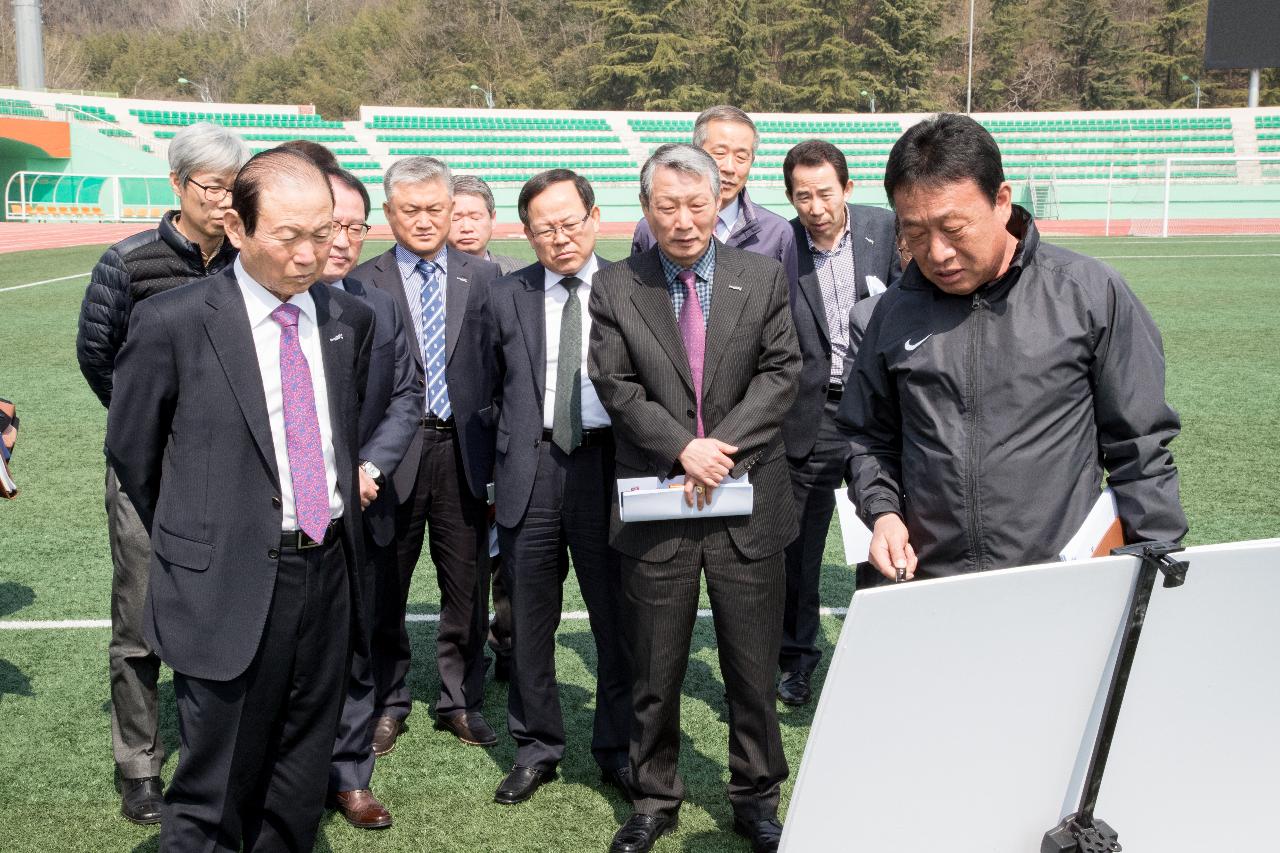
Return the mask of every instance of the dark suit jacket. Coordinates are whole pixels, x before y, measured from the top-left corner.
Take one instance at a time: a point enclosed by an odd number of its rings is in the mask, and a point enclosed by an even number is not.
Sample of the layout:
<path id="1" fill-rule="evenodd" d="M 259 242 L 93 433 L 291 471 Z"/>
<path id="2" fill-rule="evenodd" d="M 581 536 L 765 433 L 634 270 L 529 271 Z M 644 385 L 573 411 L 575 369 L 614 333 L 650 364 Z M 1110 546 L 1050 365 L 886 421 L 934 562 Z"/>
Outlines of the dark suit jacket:
<path id="1" fill-rule="evenodd" d="M 546 360 L 545 267 L 538 262 L 497 280 L 488 288 L 478 292 L 473 307 L 479 319 L 477 335 L 469 336 L 464 346 L 471 345 L 467 358 L 469 372 L 486 374 L 492 391 L 473 404 L 468 416 L 478 419 L 477 430 L 489 430 L 492 474 L 485 470 L 473 473 L 475 479 L 492 477 L 495 486 L 497 522 L 506 528 L 516 527 L 525 515 L 538 466 L 538 448 L 543 439 Z M 609 264 L 598 257 L 599 271 Z"/>
<path id="2" fill-rule="evenodd" d="M 144 619 L 145 639 L 174 670 L 198 678 L 223 681 L 241 676 L 255 656 L 272 598 L 280 547 L 282 513 L 279 480 L 262 382 L 244 301 L 231 268 L 220 274 L 147 299 L 134 310 L 126 343 L 117 360 L 106 441 L 109 460 L 151 536 L 153 552 Z M 363 302 L 322 284 L 311 287 L 319 324 L 339 487 L 345 506 L 345 532 L 356 637 L 360 636 L 360 512 L 356 481 L 358 419 L 373 338 L 373 313 Z"/>
<path id="3" fill-rule="evenodd" d="M 791 220 L 797 248 L 799 276 L 792 298 L 792 310 L 803 361 L 798 390 L 791 414 L 784 422 L 783 431 L 787 455 L 794 461 L 804 460 L 812 450 L 821 421 L 830 377 L 832 347 L 820 288 L 803 224 L 798 217 Z M 868 276 L 873 276 L 886 288 L 901 277 L 896 248 L 893 213 L 876 207 L 847 204 L 853 244 L 857 294 L 859 302 L 871 295 Z"/>
<path id="4" fill-rule="evenodd" d="M 754 513 L 722 520 L 739 552 L 750 561 L 780 552 L 797 534 L 797 515 L 779 428 L 793 400 L 801 361 L 788 301 L 788 283 L 782 266 L 775 261 L 717 243 L 717 255 L 706 337 L 703 384 L 703 420 L 707 435 L 736 446 L 734 477 L 749 469 L 754 490 Z M 595 276 L 589 305 L 593 320 L 589 350 L 589 373 L 614 426 L 617 477 L 668 476 L 678 469 L 677 457 L 695 436 L 695 398 L 690 369 L 656 247 L 605 268 Z M 615 494 L 610 543 L 623 554 L 653 563 L 671 559 L 696 521 L 671 521 L 622 524 Z"/>
<path id="5" fill-rule="evenodd" d="M 475 384 L 479 378 L 455 367 L 455 358 L 471 291 L 477 288 L 486 288 L 500 274 L 495 264 L 449 248 L 447 252 L 446 315 L 447 380 L 451 407 L 483 393 Z M 405 318 L 411 317 L 409 311 L 421 311 L 419 306 L 410 306 L 406 298 L 393 248 L 362 264 L 352 272 L 352 276 L 373 287 L 391 294 Z M 394 478 L 396 493 L 402 501 L 412 492 L 417 473 L 417 461 L 423 448 L 420 428 L 415 433 L 404 458 L 414 463 L 397 466 Z M 458 435 L 467 471 L 477 470 L 482 464 L 468 461 L 483 445 L 485 434 L 475 432 L 459 420 Z M 407 320 L 417 384 L 425 393 L 425 372 L 420 349 L 412 332 L 412 322 Z M 484 496 L 486 482 L 477 483 L 469 478 L 470 489 L 478 496 Z"/>
<path id="6" fill-rule="evenodd" d="M 395 510 L 398 502 L 393 476 L 417 430 L 423 411 L 423 391 L 416 381 L 412 354 L 414 337 L 408 329 L 395 300 L 387 292 L 367 287 L 357 279 L 349 276 L 343 282 L 346 292 L 364 300 L 375 313 L 374 335 L 365 396 L 359 419 L 359 459 L 371 461 L 383 474 L 386 480 L 377 497 L 363 512 L 364 524 L 372 540 L 379 546 L 388 546 L 394 535 Z"/>

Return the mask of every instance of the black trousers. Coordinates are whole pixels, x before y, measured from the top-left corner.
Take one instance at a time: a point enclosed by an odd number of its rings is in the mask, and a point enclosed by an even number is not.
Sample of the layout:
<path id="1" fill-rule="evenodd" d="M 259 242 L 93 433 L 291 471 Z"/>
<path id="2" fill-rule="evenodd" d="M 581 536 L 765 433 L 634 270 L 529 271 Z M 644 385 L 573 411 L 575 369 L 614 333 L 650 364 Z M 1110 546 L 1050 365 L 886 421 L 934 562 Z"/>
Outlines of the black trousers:
<path id="1" fill-rule="evenodd" d="M 850 452 L 848 442 L 842 438 L 834 419 L 839 403 L 827 401 L 813 450 L 802 463 L 790 465 L 793 490 L 800 513 L 800 529 L 796 539 L 785 549 L 786 589 L 782 644 L 778 660 L 782 672 L 813 672 L 822 655 L 818 647 L 821 569 L 835 503 L 834 491 L 844 482 Z"/>
<path id="2" fill-rule="evenodd" d="M 782 553 L 754 561 L 745 560 L 735 549 L 721 521 L 683 522 L 685 539 L 675 557 L 667 563 L 650 563 L 623 556 L 622 566 L 627 605 L 633 621 L 633 719 L 630 752 L 637 813 L 674 816 L 686 794 L 677 769 L 680 740 L 680 699 L 697 611 L 701 576 L 705 572 L 716 635 L 719 659 L 729 705 L 729 798 L 735 814 L 747 821 L 776 817 L 780 786 L 788 775 L 774 699 L 774 665 L 779 650 L 785 582 Z"/>
<path id="3" fill-rule="evenodd" d="M 376 693 L 371 660 L 368 655 L 354 652 L 352 656 L 346 696 L 333 746 L 333 752 L 329 772 L 329 792 L 369 789 L 375 764 L 375 757 L 372 747 L 373 729 L 376 717 L 375 708 Z M 366 571 L 372 579 L 376 597 L 376 590 L 395 576 L 396 567 L 394 542 L 387 546 L 378 546 L 366 533 L 365 538 Z"/>
<path id="4" fill-rule="evenodd" d="M 631 709 L 631 670 L 625 633 L 619 556 L 608 545 L 609 515 L 614 485 L 614 449 L 611 442 L 580 448 L 567 455 L 547 440 L 536 449 L 539 459 L 529 505 L 517 528 L 498 527 L 504 579 L 511 599 L 513 663 L 508 705 L 508 727 L 517 745 L 515 764 L 552 771 L 564 755 L 566 738 L 556 678 L 555 635 L 559 625 L 569 553 L 586 606 L 596 649 L 596 703 L 591 752 L 602 769 L 611 770 L 627 765 Z"/>
<path id="5" fill-rule="evenodd" d="M 510 597 L 503 578 L 502 558 L 500 553 L 497 557 L 491 558 L 490 588 L 493 611 L 493 617 L 490 621 L 488 635 L 488 645 L 497 660 L 510 664 L 512 651 L 511 610 Z"/>
<path id="6" fill-rule="evenodd" d="M 312 851 L 324 806 L 327 771 L 347 675 L 350 625 L 350 602 L 346 555 L 340 540 L 312 550 L 281 550 L 274 590 L 258 652 L 244 674 L 230 681 L 212 681 L 173 673 L 180 734 L 180 758 L 166 797 L 159 848 L 167 853 L 226 851 L 259 851 Z"/>
<path id="7" fill-rule="evenodd" d="M 388 583 L 379 587 L 376 598 L 372 643 L 377 715 L 404 719 L 410 712 L 412 700 L 407 682 L 411 650 L 405 615 L 412 577 L 426 538 L 440 591 L 440 616 L 436 644 L 440 689 L 435 712 L 444 715 L 479 709 L 483 703 L 485 670 L 484 647 L 487 629 L 488 562 L 486 504 L 472 495 L 466 483 L 460 449 L 454 432 L 422 427 L 424 443 L 418 460 L 405 459 L 401 464 L 417 464 L 415 487 L 396 510 L 396 569 Z"/>

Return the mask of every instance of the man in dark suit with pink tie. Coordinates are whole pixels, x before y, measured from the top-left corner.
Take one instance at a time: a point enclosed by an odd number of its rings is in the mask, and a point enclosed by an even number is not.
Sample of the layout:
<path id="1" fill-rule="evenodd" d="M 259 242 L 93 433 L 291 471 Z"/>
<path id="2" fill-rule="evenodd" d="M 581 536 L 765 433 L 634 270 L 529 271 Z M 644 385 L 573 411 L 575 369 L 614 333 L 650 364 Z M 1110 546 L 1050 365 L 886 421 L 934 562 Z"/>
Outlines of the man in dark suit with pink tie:
<path id="1" fill-rule="evenodd" d="M 729 709 L 729 793 L 736 831 L 749 838 L 755 851 L 776 851 L 782 833 L 777 814 L 780 787 L 788 774 L 773 695 L 773 672 L 780 646 L 785 588 L 783 550 L 798 528 L 780 427 L 794 397 L 801 360 L 789 305 L 787 276 L 781 263 L 714 241 L 719 177 L 713 158 L 693 145 L 662 145 L 641 172 L 641 205 L 657 242 L 654 248 L 603 269 L 595 277 L 591 295 L 590 377 L 614 425 L 616 477 L 685 475 L 685 500 L 701 507 L 726 476 L 750 475 L 755 505 L 751 515 L 623 523 L 614 495 L 610 542 L 621 554 L 623 584 L 633 637 L 633 714 L 630 757 L 635 812 L 613 838 L 613 853 L 642 853 L 675 827 L 685 791 L 676 769 L 680 742 L 679 704 L 703 576 L 705 572 Z"/>

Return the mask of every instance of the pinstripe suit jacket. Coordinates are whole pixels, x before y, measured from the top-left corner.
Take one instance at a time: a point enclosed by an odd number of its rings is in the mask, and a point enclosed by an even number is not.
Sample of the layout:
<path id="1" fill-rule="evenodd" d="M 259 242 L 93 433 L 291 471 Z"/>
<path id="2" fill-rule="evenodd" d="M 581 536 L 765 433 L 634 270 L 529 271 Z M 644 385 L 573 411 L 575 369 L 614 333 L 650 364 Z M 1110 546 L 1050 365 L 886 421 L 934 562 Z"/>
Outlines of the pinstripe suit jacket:
<path id="1" fill-rule="evenodd" d="M 717 254 L 707 328 L 703 383 L 703 420 L 707 435 L 736 446 L 734 476 L 750 470 L 755 502 L 752 515 L 720 520 L 743 558 L 755 560 L 780 552 L 797 534 L 797 514 L 779 428 L 793 401 L 801 360 L 788 298 L 789 282 L 779 262 L 717 243 Z M 600 270 L 594 278 L 589 305 L 593 320 L 589 349 L 589 374 L 615 428 L 617 477 L 666 476 L 682 471 L 676 458 L 695 436 L 695 397 L 689 366 L 656 247 Z M 651 562 L 669 561 L 687 537 L 702 529 L 700 522 L 685 520 L 622 524 L 615 495 L 611 526 L 611 544 L 624 555 Z"/>

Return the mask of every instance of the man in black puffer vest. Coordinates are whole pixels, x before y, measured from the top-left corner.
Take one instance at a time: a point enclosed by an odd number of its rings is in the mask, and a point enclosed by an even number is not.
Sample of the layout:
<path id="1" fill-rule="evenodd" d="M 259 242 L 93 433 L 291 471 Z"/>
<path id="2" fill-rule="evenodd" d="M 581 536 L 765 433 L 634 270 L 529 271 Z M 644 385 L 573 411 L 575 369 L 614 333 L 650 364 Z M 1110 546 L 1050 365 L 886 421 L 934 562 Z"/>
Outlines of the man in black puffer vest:
<path id="1" fill-rule="evenodd" d="M 177 132 L 169 146 L 170 180 L 181 207 L 167 212 L 156 227 L 131 236 L 108 249 L 93 270 L 80 313 L 76 349 L 82 373 L 104 406 L 110 407 L 114 361 L 124 343 L 134 305 L 145 298 L 222 270 L 233 262 L 237 252 L 224 237 L 222 218 L 231 201 L 229 189 L 250 151 L 235 132 L 203 122 Z M 159 823 L 162 794 L 159 772 L 163 761 L 163 748 L 158 735 L 157 684 L 160 661 L 142 637 L 142 623 L 151 553 L 150 538 L 109 465 L 106 472 L 106 507 L 113 564 L 111 641 L 109 646 L 113 749 L 124 817 L 138 824 Z"/>

